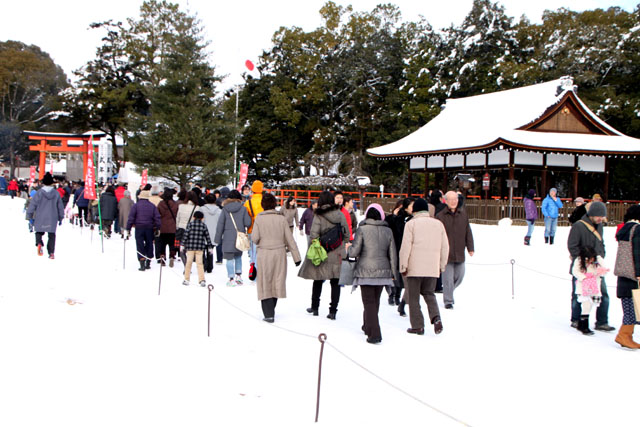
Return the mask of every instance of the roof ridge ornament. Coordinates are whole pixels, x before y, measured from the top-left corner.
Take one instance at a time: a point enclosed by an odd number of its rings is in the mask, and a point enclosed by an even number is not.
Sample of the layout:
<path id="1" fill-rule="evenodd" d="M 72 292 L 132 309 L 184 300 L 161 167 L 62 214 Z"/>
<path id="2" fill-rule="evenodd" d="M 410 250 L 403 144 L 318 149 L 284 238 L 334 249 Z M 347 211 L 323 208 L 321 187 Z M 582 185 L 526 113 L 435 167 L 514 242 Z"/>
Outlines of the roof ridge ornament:
<path id="1" fill-rule="evenodd" d="M 564 92 L 565 91 L 571 91 L 576 92 L 577 87 L 574 85 L 573 78 L 570 76 L 564 76 L 559 79 L 560 81 L 559 85 L 557 89 L 556 96 L 558 96 Z"/>

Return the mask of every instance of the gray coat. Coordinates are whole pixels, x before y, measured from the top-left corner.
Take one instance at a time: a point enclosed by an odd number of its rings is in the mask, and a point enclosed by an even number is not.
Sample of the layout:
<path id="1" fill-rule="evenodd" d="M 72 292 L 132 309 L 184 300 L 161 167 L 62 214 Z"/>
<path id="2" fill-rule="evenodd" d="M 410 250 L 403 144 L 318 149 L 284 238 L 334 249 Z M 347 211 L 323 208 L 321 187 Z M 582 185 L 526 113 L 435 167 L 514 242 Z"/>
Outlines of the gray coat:
<path id="1" fill-rule="evenodd" d="M 60 195 L 53 187 L 45 186 L 34 195 L 29 205 L 27 212 L 27 217 L 34 220 L 34 227 L 36 232 L 40 232 L 55 233 L 58 222 L 64 220 L 64 208 Z"/>
<path id="2" fill-rule="evenodd" d="M 228 199 L 223 202 L 222 212 L 219 218 L 214 241 L 214 244 L 219 245 L 222 243 L 222 249 L 225 259 L 230 259 L 234 256 L 240 255 L 243 253 L 236 249 L 236 245 L 237 230 L 246 233 L 247 229 L 251 226 L 251 219 L 247 211 L 244 207 L 241 201 L 233 199 Z M 235 228 L 230 216 L 233 215 L 237 229 Z"/>
<path id="3" fill-rule="evenodd" d="M 115 195 L 109 192 L 104 192 L 100 197 L 100 214 L 103 221 L 114 221 L 118 214 L 118 203 Z"/>
<path id="4" fill-rule="evenodd" d="M 310 280 L 327 280 L 340 277 L 340 273 L 342 260 L 345 256 L 344 243 L 349 241 L 349 229 L 345 217 L 339 209 L 333 210 L 324 213 L 324 206 L 318 208 L 318 211 L 323 213 L 315 213 L 310 233 L 311 240 L 318 238 L 327 231 L 337 224 L 341 224 L 343 233 L 343 244 L 338 248 L 328 253 L 328 259 L 316 267 L 306 256 L 299 272 L 298 276 Z"/>
<path id="5" fill-rule="evenodd" d="M 203 213 L 204 217 L 204 222 L 206 225 L 210 236 L 216 236 L 217 227 L 219 219 L 221 213 L 221 209 L 214 203 L 206 204 L 198 209 Z"/>
<path id="6" fill-rule="evenodd" d="M 119 221 L 120 226 L 123 230 L 128 221 L 129 214 L 134 203 L 132 199 L 128 197 L 122 197 L 118 203 Z"/>
<path id="7" fill-rule="evenodd" d="M 360 224 L 354 242 L 348 251 L 348 256 L 357 258 L 357 262 L 354 270 L 354 277 L 361 278 L 389 278 L 398 279 L 398 274 L 397 253 L 392 232 L 385 221 L 379 220 L 367 219 Z"/>

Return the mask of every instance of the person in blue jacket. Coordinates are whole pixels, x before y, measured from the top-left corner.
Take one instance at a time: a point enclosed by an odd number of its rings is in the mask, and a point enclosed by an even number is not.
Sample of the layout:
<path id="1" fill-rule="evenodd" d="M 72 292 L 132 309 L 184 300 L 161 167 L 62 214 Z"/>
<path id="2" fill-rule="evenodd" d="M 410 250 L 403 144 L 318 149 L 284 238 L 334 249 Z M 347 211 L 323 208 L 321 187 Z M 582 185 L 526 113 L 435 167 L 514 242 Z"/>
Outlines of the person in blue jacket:
<path id="1" fill-rule="evenodd" d="M 541 210 L 544 217 L 545 229 L 545 243 L 553 244 L 555 235 L 560 208 L 562 208 L 562 201 L 557 196 L 557 188 L 551 188 L 548 194 L 543 201 Z"/>

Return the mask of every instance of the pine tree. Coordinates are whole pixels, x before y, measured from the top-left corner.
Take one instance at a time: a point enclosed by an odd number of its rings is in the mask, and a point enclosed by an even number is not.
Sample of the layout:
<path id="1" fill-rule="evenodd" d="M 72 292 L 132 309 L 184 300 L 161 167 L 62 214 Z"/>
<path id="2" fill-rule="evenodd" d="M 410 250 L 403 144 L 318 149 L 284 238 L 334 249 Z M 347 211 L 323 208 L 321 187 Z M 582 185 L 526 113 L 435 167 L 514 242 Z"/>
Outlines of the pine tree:
<path id="1" fill-rule="evenodd" d="M 230 126 L 224 122 L 220 101 L 215 99 L 215 85 L 221 79 L 215 75 L 215 70 L 208 62 L 207 45 L 202 40 L 200 23 L 194 18 L 178 11 L 174 4 L 148 2 L 142 8 L 151 6 L 155 8 L 153 13 L 142 18 L 143 22 L 131 27 L 140 31 L 133 34 L 136 46 L 147 37 L 150 44 L 156 43 L 155 38 L 160 37 L 162 48 L 148 50 L 142 76 L 148 80 L 141 80 L 148 100 L 148 111 L 144 114 L 133 115 L 129 151 L 132 160 L 140 167 L 149 169 L 149 174 L 173 180 L 183 186 L 192 181 L 202 181 L 209 185 L 226 184 L 230 165 Z M 152 28 L 166 28 L 167 32 L 158 36 L 157 32 L 145 33 Z M 159 24 L 169 19 L 170 25 Z M 158 54 L 159 61 L 153 60 Z"/>

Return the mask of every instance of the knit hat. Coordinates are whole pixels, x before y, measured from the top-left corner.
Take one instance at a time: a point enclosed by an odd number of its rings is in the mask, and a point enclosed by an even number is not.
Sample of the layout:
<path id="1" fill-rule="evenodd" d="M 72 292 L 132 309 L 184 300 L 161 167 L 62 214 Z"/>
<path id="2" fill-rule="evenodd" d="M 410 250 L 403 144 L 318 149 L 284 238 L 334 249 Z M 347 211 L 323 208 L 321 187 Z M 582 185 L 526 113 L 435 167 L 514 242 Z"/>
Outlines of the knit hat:
<path id="1" fill-rule="evenodd" d="M 600 194 L 597 193 L 593 195 L 592 200 L 597 201 L 602 201 L 602 196 L 601 198 Z"/>
<path id="2" fill-rule="evenodd" d="M 528 195 L 532 198 L 536 195 L 536 191 L 534 189 L 530 189 L 528 192 Z"/>
<path id="3" fill-rule="evenodd" d="M 583 203 L 585 202 L 584 198 L 580 197 L 578 197 L 573 201 L 576 203 Z"/>
<path id="4" fill-rule="evenodd" d="M 138 196 L 138 199 L 149 199 L 150 195 L 150 191 L 148 190 L 144 190 L 140 192 Z"/>
<path id="5" fill-rule="evenodd" d="M 44 176 L 42 182 L 43 184 L 47 186 L 51 186 L 52 185 L 54 181 L 52 176 L 48 171 Z"/>
<path id="6" fill-rule="evenodd" d="M 376 203 L 372 203 L 374 204 L 369 205 L 366 211 L 365 212 L 365 218 L 366 216 L 368 211 L 373 208 L 374 209 L 376 209 L 379 213 L 382 221 L 383 220 L 385 219 L 385 215 L 382 206 Z"/>
<path id="7" fill-rule="evenodd" d="M 592 202 L 588 210 L 587 215 L 590 217 L 606 217 L 607 213 L 606 210 L 606 206 L 604 203 L 597 201 L 593 201 L 595 202 Z"/>
<path id="8" fill-rule="evenodd" d="M 257 181 L 254 181 L 251 187 L 251 191 L 254 193 L 255 193 L 259 194 L 263 192 L 263 183 L 259 180 L 255 180 Z"/>
<path id="9" fill-rule="evenodd" d="M 413 212 L 418 213 L 416 212 L 424 211 L 428 211 L 428 204 L 426 200 L 422 198 L 417 198 L 419 199 L 416 199 L 413 205 Z"/>

